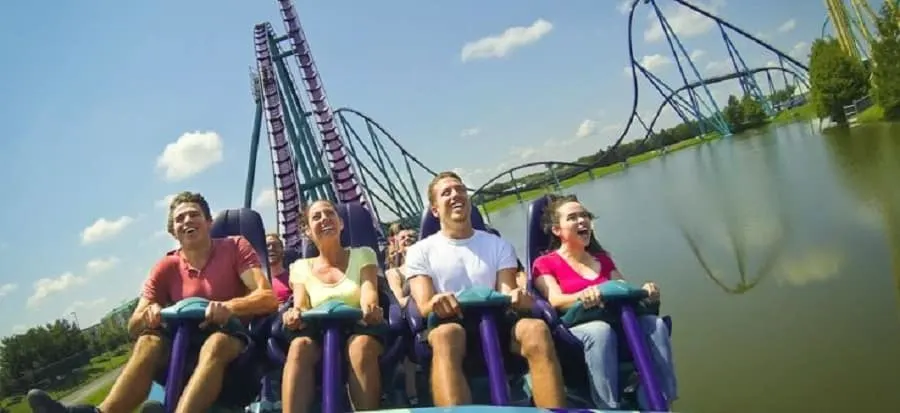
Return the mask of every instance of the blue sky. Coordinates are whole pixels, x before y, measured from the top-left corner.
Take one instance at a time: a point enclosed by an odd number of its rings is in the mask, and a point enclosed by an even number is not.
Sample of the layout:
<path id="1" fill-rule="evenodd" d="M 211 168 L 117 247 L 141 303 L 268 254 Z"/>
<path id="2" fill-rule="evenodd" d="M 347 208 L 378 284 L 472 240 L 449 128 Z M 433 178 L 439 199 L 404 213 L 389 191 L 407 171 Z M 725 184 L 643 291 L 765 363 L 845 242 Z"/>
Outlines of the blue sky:
<path id="1" fill-rule="evenodd" d="M 11 2 L 0 16 L 0 39 L 3 136 L 0 140 L 0 186 L 5 194 L 0 219 L 0 259 L 7 264 L 0 277 L 0 336 L 75 312 L 83 326 L 96 322 L 107 310 L 136 295 L 149 268 L 174 242 L 164 233 L 165 215 L 161 200 L 179 190 L 203 191 L 215 210 L 241 206 L 254 106 L 250 93 L 248 71 L 254 63 L 252 29 L 256 22 L 271 21 L 278 32 L 284 31 L 275 1 L 208 0 L 135 2 L 62 0 L 50 2 Z M 503 168 L 531 160 L 571 160 L 605 146 L 619 135 L 631 105 L 630 79 L 627 75 L 626 18 L 619 9 L 621 0 L 556 2 L 518 0 L 434 2 L 297 1 L 298 10 L 332 106 L 356 108 L 374 118 L 434 170 L 457 168 L 474 185 Z M 822 1 L 708 0 L 696 3 L 805 60 L 809 42 L 818 35 L 825 13 Z M 727 53 L 711 22 L 658 0 L 704 74 L 715 74 Z M 677 85 L 666 42 L 655 39 L 645 5 L 635 14 L 635 56 L 656 67 L 655 74 Z M 256 196 L 269 226 L 273 223 L 268 155 L 260 152 Z M 739 48 L 750 66 L 763 66 L 775 57 L 739 41 Z M 661 98 L 643 83 L 640 113 L 654 112 Z M 738 89 L 734 81 L 713 90 L 719 99 Z M 676 118 L 667 113 L 663 122 L 672 125 Z"/>

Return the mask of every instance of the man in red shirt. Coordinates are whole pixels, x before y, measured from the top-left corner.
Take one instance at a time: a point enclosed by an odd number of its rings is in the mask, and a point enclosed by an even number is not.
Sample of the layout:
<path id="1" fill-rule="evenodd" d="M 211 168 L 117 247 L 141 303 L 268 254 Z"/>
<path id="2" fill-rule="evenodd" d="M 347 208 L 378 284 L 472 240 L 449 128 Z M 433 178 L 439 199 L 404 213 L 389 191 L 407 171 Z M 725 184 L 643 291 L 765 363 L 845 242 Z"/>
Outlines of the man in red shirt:
<path id="1" fill-rule="evenodd" d="M 147 398 L 154 378 L 167 368 L 171 341 L 161 325 L 160 310 L 188 297 L 201 297 L 210 300 L 202 327 L 213 329 L 200 348 L 197 366 L 186 386 L 177 407 L 177 412 L 202 412 L 210 408 L 221 393 L 226 367 L 239 356 L 248 343 L 249 337 L 218 331 L 215 327 L 224 326 L 232 315 L 245 321 L 254 316 L 269 314 L 277 310 L 277 300 L 261 267 L 259 258 L 249 242 L 241 236 L 213 240 L 210 235 L 212 220 L 208 203 L 199 193 L 182 192 L 173 199 L 169 209 L 168 232 L 179 241 L 180 248 L 167 254 L 154 266 L 144 284 L 140 300 L 128 324 L 129 332 L 138 337 L 130 358 L 101 406 L 64 406 L 39 389 L 29 392 L 28 402 L 35 413 L 80 412 L 131 413 Z"/>

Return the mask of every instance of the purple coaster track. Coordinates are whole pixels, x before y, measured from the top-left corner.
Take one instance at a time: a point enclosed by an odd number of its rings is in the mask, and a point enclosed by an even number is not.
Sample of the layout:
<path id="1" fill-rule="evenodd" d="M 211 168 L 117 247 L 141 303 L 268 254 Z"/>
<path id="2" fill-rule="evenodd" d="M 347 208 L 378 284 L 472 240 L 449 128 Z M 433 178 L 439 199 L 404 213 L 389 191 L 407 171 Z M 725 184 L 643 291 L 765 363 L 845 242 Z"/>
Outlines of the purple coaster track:
<path id="1" fill-rule="evenodd" d="M 267 125 L 270 149 L 272 153 L 272 160 L 278 187 L 276 193 L 279 203 L 279 217 L 284 230 L 285 246 L 289 248 L 299 247 L 301 240 L 300 236 L 299 215 L 302 202 L 299 191 L 297 175 L 288 141 L 285 136 L 285 129 L 283 108 L 269 43 L 272 29 L 269 23 L 255 25 L 254 30 L 254 40 L 260 85 Z"/>
<path id="2" fill-rule="evenodd" d="M 367 201 L 363 195 L 355 173 L 341 138 L 334 114 L 327 101 L 323 85 L 312 57 L 309 46 L 299 22 L 294 6 L 290 0 L 278 0 L 286 31 L 292 47 L 292 51 L 298 60 L 310 101 L 317 119 L 317 126 L 322 138 L 322 144 L 328 155 L 331 168 L 331 175 L 338 203 L 359 202 L 368 209 Z"/>

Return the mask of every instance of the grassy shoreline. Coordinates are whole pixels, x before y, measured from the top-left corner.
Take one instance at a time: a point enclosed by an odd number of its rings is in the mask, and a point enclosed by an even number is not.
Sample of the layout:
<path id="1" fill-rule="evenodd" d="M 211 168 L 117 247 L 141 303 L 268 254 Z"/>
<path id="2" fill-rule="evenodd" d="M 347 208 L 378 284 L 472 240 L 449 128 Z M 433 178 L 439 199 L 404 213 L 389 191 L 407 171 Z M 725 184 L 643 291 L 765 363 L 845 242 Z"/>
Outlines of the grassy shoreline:
<path id="1" fill-rule="evenodd" d="M 722 136 L 714 132 L 701 137 L 690 138 L 668 146 L 665 151 L 653 150 L 637 155 L 628 158 L 626 162 L 595 168 L 560 182 L 561 188 L 567 188 L 625 170 L 627 167 L 659 157 L 665 154 L 677 151 L 719 139 Z M 770 125 L 778 125 L 811 120 L 816 118 L 815 111 L 811 104 L 807 104 L 783 111 L 758 127 L 751 130 Z M 486 202 L 479 206 L 483 214 L 495 213 L 520 202 L 515 193 Z M 532 200 L 548 192 L 547 188 L 538 188 L 519 193 L 523 202 Z"/>
<path id="2" fill-rule="evenodd" d="M 83 369 L 90 372 L 80 384 L 75 386 L 49 391 L 50 395 L 58 400 L 71 394 L 79 389 L 83 385 L 92 381 L 117 368 L 123 366 L 130 352 L 119 350 L 102 354 L 93 358 Z M 25 399 L 24 395 L 17 395 L 0 400 L 0 406 L 6 409 L 11 413 L 29 413 L 30 409 Z"/>

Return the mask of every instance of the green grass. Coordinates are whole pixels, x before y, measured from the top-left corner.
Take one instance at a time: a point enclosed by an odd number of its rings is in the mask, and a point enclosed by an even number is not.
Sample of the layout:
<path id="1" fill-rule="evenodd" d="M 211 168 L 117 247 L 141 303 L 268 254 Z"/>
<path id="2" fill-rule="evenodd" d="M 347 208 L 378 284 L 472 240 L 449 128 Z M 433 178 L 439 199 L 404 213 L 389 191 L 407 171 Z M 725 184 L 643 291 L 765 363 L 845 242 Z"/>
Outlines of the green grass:
<path id="1" fill-rule="evenodd" d="M 102 354 L 91 359 L 89 363 L 80 369 L 85 377 L 79 384 L 72 386 L 49 391 L 50 395 L 57 399 L 62 398 L 77 390 L 83 385 L 90 382 L 107 373 L 123 365 L 127 361 L 128 353 L 126 349 L 123 348 L 118 350 Z M 0 406 L 5 407 L 11 413 L 29 413 L 30 409 L 27 404 L 23 395 L 17 395 L 6 398 L 0 401 Z"/>
<path id="2" fill-rule="evenodd" d="M 884 111 L 882 107 L 876 104 L 874 104 L 857 115 L 856 120 L 857 123 L 869 123 L 878 122 L 884 120 Z"/>
<path id="3" fill-rule="evenodd" d="M 814 107 L 810 102 L 803 105 L 785 110 L 777 114 L 770 121 L 771 124 L 780 124 L 812 120 L 817 118 Z"/>
<path id="4" fill-rule="evenodd" d="M 624 162 L 601 167 L 595 168 L 560 182 L 561 188 L 567 188 L 624 170 L 627 166 Z M 489 201 L 480 206 L 483 213 L 494 213 L 520 202 L 515 194 L 512 194 Z M 720 138 L 720 134 L 712 133 L 702 137 L 687 139 L 668 146 L 665 152 L 673 152 Z M 662 155 L 661 151 L 653 150 L 627 158 L 627 165 L 630 166 L 656 158 Z M 537 188 L 528 191 L 520 192 L 521 200 L 528 201 L 536 198 L 549 192 L 547 188 Z"/>
<path id="5" fill-rule="evenodd" d="M 106 397 L 111 390 L 114 383 L 109 384 L 98 389 L 85 398 L 81 403 L 90 405 L 99 406 Z"/>

